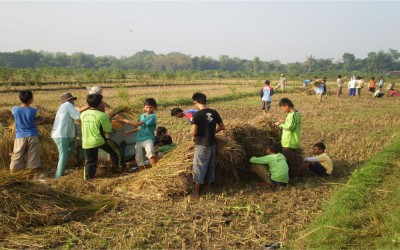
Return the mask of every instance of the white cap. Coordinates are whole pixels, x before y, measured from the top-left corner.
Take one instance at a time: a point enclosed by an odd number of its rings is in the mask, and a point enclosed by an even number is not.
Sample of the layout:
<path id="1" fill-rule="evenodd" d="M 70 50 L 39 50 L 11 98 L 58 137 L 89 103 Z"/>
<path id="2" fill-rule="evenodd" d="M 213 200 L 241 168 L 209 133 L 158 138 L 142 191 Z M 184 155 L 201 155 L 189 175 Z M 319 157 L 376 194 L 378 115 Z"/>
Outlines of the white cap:
<path id="1" fill-rule="evenodd" d="M 102 88 L 99 86 L 96 86 L 92 87 L 87 87 L 87 89 L 90 95 L 91 94 L 97 94 L 101 95 L 102 93 Z"/>

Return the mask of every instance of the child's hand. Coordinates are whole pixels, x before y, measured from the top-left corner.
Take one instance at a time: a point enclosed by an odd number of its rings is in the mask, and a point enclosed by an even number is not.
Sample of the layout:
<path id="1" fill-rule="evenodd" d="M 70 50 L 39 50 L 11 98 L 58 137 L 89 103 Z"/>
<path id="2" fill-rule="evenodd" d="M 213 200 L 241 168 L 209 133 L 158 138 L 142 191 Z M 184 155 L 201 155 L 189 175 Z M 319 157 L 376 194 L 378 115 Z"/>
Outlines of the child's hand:
<path id="1" fill-rule="evenodd" d="M 280 122 L 275 122 L 274 125 L 279 126 L 280 124 Z"/>

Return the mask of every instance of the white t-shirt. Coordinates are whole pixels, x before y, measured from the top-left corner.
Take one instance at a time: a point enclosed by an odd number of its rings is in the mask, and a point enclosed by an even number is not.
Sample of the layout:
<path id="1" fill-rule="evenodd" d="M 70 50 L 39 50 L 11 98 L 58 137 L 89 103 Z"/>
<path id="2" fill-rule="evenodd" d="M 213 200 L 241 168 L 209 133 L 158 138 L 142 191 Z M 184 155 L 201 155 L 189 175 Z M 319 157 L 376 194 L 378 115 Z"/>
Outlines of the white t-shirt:
<path id="1" fill-rule="evenodd" d="M 262 99 L 262 101 L 267 101 L 271 102 L 272 100 L 270 88 L 269 86 L 264 86 L 263 89 L 263 94 L 264 92 Z"/>
<path id="2" fill-rule="evenodd" d="M 58 109 L 53 127 L 52 131 L 51 132 L 51 138 L 75 138 L 75 131 L 74 120 L 78 120 L 80 118 L 80 114 L 73 105 L 73 104 L 67 101 L 60 105 L 59 109 Z"/>

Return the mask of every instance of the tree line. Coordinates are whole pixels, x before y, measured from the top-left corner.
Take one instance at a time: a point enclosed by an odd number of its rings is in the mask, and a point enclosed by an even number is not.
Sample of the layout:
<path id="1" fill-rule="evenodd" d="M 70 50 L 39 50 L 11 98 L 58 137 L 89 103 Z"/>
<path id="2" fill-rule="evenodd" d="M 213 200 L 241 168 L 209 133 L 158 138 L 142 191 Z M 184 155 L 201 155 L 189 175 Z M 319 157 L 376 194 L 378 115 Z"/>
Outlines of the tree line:
<path id="1" fill-rule="evenodd" d="M 118 58 L 113 56 L 97 56 L 80 52 L 69 55 L 61 52 L 50 53 L 52 52 L 26 50 L 11 52 L 0 52 L 0 68 L 61 68 L 84 69 L 91 69 L 130 70 L 165 72 L 190 71 L 205 71 L 248 72 L 254 75 L 272 72 L 283 72 L 295 74 L 318 72 L 350 72 L 354 71 L 374 73 L 384 73 L 389 71 L 400 70 L 400 53 L 394 49 L 390 49 L 386 52 L 382 51 L 368 53 L 366 58 L 356 58 L 354 54 L 348 53 L 344 53 L 340 60 L 335 61 L 331 58 L 323 59 L 318 59 L 310 55 L 302 62 L 296 62 L 284 64 L 277 60 L 273 61 L 263 61 L 258 57 L 248 60 L 226 55 L 222 55 L 217 59 L 204 56 L 191 56 L 176 52 L 172 52 L 167 54 L 157 54 L 152 51 L 145 50 L 138 52 L 131 56 Z"/>

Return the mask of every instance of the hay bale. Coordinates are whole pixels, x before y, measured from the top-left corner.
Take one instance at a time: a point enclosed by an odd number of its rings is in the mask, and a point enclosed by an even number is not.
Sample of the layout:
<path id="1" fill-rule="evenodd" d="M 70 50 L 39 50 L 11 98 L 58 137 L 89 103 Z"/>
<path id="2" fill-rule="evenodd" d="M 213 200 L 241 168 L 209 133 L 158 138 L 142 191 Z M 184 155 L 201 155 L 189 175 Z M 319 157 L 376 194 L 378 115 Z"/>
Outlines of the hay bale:
<path id="1" fill-rule="evenodd" d="M 4 109 L 0 110 L 0 124 L 4 126 L 8 126 L 13 123 L 14 119 L 11 109 Z"/>
<path id="2" fill-rule="evenodd" d="M 116 204 L 114 201 L 102 199 L 94 200 L 86 200 L 61 193 L 43 184 L 28 181 L 27 178 L 31 173 L 30 171 L 21 171 L 11 174 L 7 172 L 0 172 L 0 229 L 1 241 L 13 234 L 26 231 L 30 232 L 32 228 L 60 224 L 73 220 L 81 220 L 93 215 L 101 208 L 107 207 L 111 208 Z"/>
<path id="3" fill-rule="evenodd" d="M 194 143 L 189 141 L 179 144 L 174 150 L 167 154 L 157 163 L 155 167 L 138 173 L 136 177 L 130 181 L 120 185 L 115 189 L 120 192 L 131 192 L 136 195 L 152 197 L 156 196 L 163 197 L 180 196 L 185 195 L 191 191 L 193 180 L 191 169 L 194 153 Z M 230 136 L 217 136 L 217 149 L 216 172 L 216 184 L 220 184 L 239 180 L 240 168 L 243 168 L 245 159 L 245 152 Z"/>

